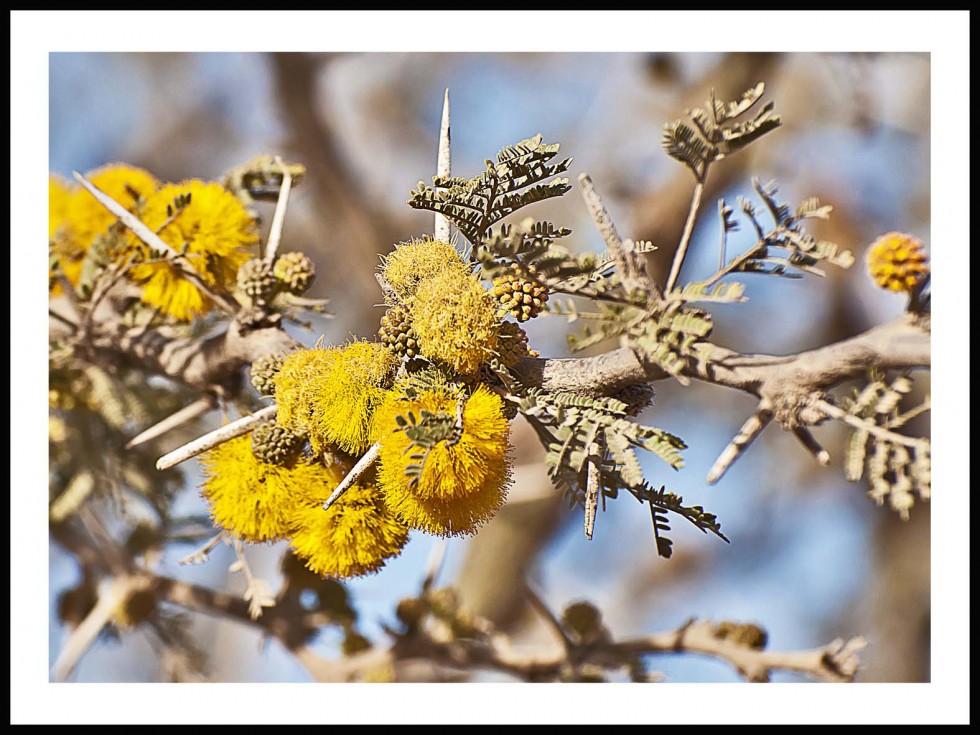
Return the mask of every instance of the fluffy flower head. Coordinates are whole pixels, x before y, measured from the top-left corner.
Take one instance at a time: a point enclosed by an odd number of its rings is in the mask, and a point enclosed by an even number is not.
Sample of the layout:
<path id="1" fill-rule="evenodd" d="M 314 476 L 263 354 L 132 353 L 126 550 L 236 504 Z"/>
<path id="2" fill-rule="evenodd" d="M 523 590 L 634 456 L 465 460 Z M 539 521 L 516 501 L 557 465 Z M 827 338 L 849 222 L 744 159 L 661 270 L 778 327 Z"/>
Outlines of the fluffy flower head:
<path id="1" fill-rule="evenodd" d="M 61 268 L 69 282 L 75 285 L 79 282 L 84 256 L 97 238 L 107 232 L 116 219 L 99 201 L 86 190 L 52 176 L 49 180 L 49 238 L 52 245 L 52 253 L 58 256 Z M 88 180 L 128 210 L 135 212 L 139 204 L 155 190 L 159 183 L 151 174 L 143 169 L 116 163 L 107 165 L 86 174 Z"/>
<path id="2" fill-rule="evenodd" d="M 379 343 L 354 342 L 345 346 L 322 349 L 301 350 L 286 357 L 275 379 L 275 394 L 277 398 L 277 420 L 281 425 L 308 434 L 315 453 L 320 453 L 329 445 L 335 445 L 347 452 L 357 454 L 368 448 L 370 419 L 374 409 L 385 399 L 386 389 L 397 362 L 396 357 Z"/>
<path id="3" fill-rule="evenodd" d="M 869 273 L 879 287 L 898 292 L 911 292 L 929 270 L 927 259 L 922 242 L 910 235 L 896 232 L 890 232 L 878 238 L 869 248 L 867 259 Z"/>
<path id="4" fill-rule="evenodd" d="M 188 261 L 206 285 L 233 289 L 238 268 L 252 256 L 247 249 L 258 241 L 256 223 L 236 197 L 217 183 L 191 180 L 165 186 L 149 196 L 140 214 L 143 222 L 177 252 L 185 252 Z M 178 320 L 187 321 L 211 309 L 210 300 L 184 275 L 179 267 L 169 262 L 146 262 L 131 269 L 131 277 L 143 286 L 142 300 Z M 148 248 L 130 234 L 130 243 L 146 257 L 150 256 Z M 175 208 L 175 199 L 190 196 L 190 201 L 183 208 Z"/>
<path id="5" fill-rule="evenodd" d="M 206 477 L 201 491 L 209 503 L 213 522 L 240 538 L 250 542 L 274 541 L 286 537 L 291 529 L 293 515 L 301 503 L 312 494 L 320 494 L 326 487 L 328 492 L 339 483 L 342 476 L 337 467 L 326 467 L 318 462 L 311 463 L 297 462 L 289 466 L 266 464 L 253 455 L 251 438 L 246 435 L 221 444 L 203 456 L 201 461 Z"/>
<path id="6" fill-rule="evenodd" d="M 451 270 L 461 274 L 469 274 L 470 270 L 454 247 L 448 243 L 428 238 L 423 238 L 400 244 L 389 254 L 382 259 L 382 274 L 399 299 L 404 302 L 414 295 L 420 284 L 426 280 L 447 270 Z"/>
<path id="7" fill-rule="evenodd" d="M 493 357 L 498 345 L 498 324 L 495 299 L 480 283 L 476 277 L 454 269 L 447 269 L 421 282 L 410 304 L 412 323 L 422 354 L 431 359 L 449 366 L 460 374 L 471 374 Z"/>
<path id="8" fill-rule="evenodd" d="M 351 486 L 327 511 L 320 506 L 334 488 L 325 486 L 320 493 L 310 495 L 307 502 L 297 506 L 291 517 L 292 534 L 291 542 L 296 555 L 304 561 L 308 569 L 321 576 L 343 578 L 362 575 L 378 571 L 388 559 L 398 555 L 408 541 L 408 529 L 387 507 L 377 488 L 368 483 Z"/>
<path id="9" fill-rule="evenodd" d="M 477 526 L 490 518 L 503 502 L 510 477 L 510 461 L 508 455 L 508 425 L 502 399 L 483 385 L 470 396 L 457 397 L 444 390 L 423 391 L 410 400 L 394 391 L 375 414 L 371 437 L 380 443 L 378 482 L 390 507 L 409 525 L 439 535 L 455 535 L 473 532 Z M 419 436 L 411 427 L 420 423 L 428 427 Z"/>

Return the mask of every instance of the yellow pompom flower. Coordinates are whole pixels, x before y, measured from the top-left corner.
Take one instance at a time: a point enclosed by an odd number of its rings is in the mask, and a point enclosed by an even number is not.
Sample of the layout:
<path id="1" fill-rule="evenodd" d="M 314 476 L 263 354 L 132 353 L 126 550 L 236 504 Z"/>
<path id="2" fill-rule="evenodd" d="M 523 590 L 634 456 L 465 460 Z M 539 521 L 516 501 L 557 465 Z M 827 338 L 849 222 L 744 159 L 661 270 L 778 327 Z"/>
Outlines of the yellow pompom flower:
<path id="1" fill-rule="evenodd" d="M 503 502 L 510 478 L 510 459 L 508 455 L 508 428 L 502 398 L 481 384 L 470 397 L 457 398 L 442 390 L 424 391 L 411 400 L 394 392 L 376 412 L 372 426 L 372 440 L 380 442 L 378 482 L 388 504 L 408 525 L 438 535 L 447 536 L 471 533 L 494 514 Z M 418 422 L 424 411 L 441 418 L 453 430 L 427 448 L 419 446 L 401 424 L 412 414 Z M 459 401 L 464 401 L 459 413 Z M 456 423 L 457 414 L 462 420 Z"/>
<path id="2" fill-rule="evenodd" d="M 470 274 L 470 269 L 453 246 L 445 242 L 428 238 L 421 238 L 397 245 L 395 249 L 382 260 L 382 274 L 398 298 L 404 302 L 414 295 L 420 284 L 426 280 L 447 270 L 451 270 L 460 274 Z"/>
<path id="3" fill-rule="evenodd" d="M 49 239 L 52 245 L 52 253 L 57 255 L 61 269 L 70 283 L 77 285 L 81 275 L 85 254 L 97 238 L 107 232 L 116 219 L 92 194 L 80 187 L 74 187 L 52 176 L 49 180 Z M 153 192 L 159 183 L 150 173 L 140 168 L 114 163 L 86 173 L 86 179 L 127 209 L 135 212 L 139 203 Z"/>
<path id="4" fill-rule="evenodd" d="M 507 491 L 506 480 L 498 484 L 488 483 L 482 488 L 467 496 L 448 501 L 425 499 L 406 491 L 386 492 L 385 497 L 387 505 L 395 515 L 410 527 L 439 537 L 450 537 L 474 534 L 480 526 L 491 519 L 503 504 Z"/>
<path id="5" fill-rule="evenodd" d="M 421 283 L 409 304 L 413 326 L 422 354 L 432 360 L 449 366 L 461 374 L 471 374 L 493 357 L 497 349 L 499 336 L 496 301 L 490 292 L 484 289 L 476 277 L 454 269 L 447 269 Z"/>
<path id="6" fill-rule="evenodd" d="M 291 518 L 291 544 L 297 556 L 303 559 L 308 569 L 321 576 L 344 578 L 376 572 L 391 558 L 398 555 L 408 541 L 408 528 L 387 507 L 379 491 L 369 483 L 351 486 L 328 510 L 323 510 L 322 505 L 334 487 L 323 487 L 321 493 L 309 495 L 308 501 L 296 507 Z"/>
<path id="7" fill-rule="evenodd" d="M 49 175 L 49 253 L 58 259 L 59 267 L 72 282 L 78 282 L 84 253 L 69 236 L 68 213 L 73 192 L 68 182 L 58 176 Z M 56 295 L 61 293 L 61 284 L 54 281 L 51 272 L 52 293 Z"/>
<path id="8" fill-rule="evenodd" d="M 921 280 L 929 271 L 923 243 L 912 235 L 895 232 L 890 232 L 879 237 L 869 248 L 867 259 L 868 270 L 877 285 L 882 288 L 898 292 L 912 292 Z"/>
<path id="9" fill-rule="evenodd" d="M 159 185 L 157 179 L 150 173 L 143 169 L 114 162 L 84 175 L 93 185 L 130 211 L 135 212 L 141 201 L 149 198 Z M 116 220 L 115 216 L 108 210 L 88 191 L 80 187 L 73 194 L 70 204 L 69 217 L 72 237 L 85 252 L 98 236 L 104 234 Z"/>
<path id="10" fill-rule="evenodd" d="M 49 178 L 49 239 L 54 239 L 57 231 L 66 227 L 71 197 L 73 193 L 70 185 L 64 178 L 51 174 Z"/>
<path id="11" fill-rule="evenodd" d="M 201 461 L 206 477 L 201 492 L 210 505 L 213 522 L 243 540 L 254 543 L 283 539 L 289 534 L 294 513 L 310 494 L 318 494 L 336 487 L 342 477 L 339 466 L 326 467 L 318 461 L 310 463 L 298 461 L 288 467 L 264 463 L 254 456 L 250 437 L 246 435 L 221 444 L 204 455 Z"/>
<path id="12" fill-rule="evenodd" d="M 217 183 L 192 180 L 165 186 L 148 197 L 140 213 L 141 220 L 175 250 L 186 254 L 187 260 L 205 284 L 225 289 L 233 288 L 239 267 L 253 255 L 246 248 L 257 243 L 259 238 L 255 221 L 238 199 Z M 188 321 L 211 310 L 210 299 L 186 278 L 178 266 L 170 262 L 149 262 L 135 265 L 130 272 L 131 278 L 143 286 L 142 301 L 179 320 Z M 130 234 L 130 244 L 148 258 L 150 249 Z M 188 196 L 191 200 L 184 208 L 175 211 L 174 205 L 176 198 Z"/>
<path id="13" fill-rule="evenodd" d="M 322 349 L 303 350 L 287 356 L 274 380 L 277 405 L 277 422 L 281 425 L 307 434 L 315 452 L 320 453 L 329 445 L 334 445 L 351 454 L 359 454 L 368 448 L 370 420 L 373 411 L 384 399 L 398 359 L 380 343 L 354 342 L 345 346 Z"/>

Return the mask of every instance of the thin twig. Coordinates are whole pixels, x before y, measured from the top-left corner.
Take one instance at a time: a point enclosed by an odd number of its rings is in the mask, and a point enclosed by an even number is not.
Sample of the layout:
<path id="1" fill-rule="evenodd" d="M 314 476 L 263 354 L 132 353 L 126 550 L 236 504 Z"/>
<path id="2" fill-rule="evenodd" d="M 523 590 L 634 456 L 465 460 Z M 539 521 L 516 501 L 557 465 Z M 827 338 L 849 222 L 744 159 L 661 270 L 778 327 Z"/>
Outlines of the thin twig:
<path id="1" fill-rule="evenodd" d="M 445 92 L 442 113 L 439 138 L 436 176 L 447 178 L 451 176 L 451 145 L 449 88 Z M 437 211 L 434 216 L 434 238 L 439 241 L 449 242 L 451 234 L 449 219 Z"/>
<path id="2" fill-rule="evenodd" d="M 111 290 L 125 275 L 131 267 L 134 256 L 130 255 L 120 267 L 116 268 L 115 272 L 109 271 L 102 272 L 106 274 L 111 273 L 111 277 L 107 280 L 105 278 L 101 279 L 99 288 L 92 297 L 89 304 L 80 326 L 80 330 L 83 336 L 88 334 L 97 308 L 105 297 Z"/>
<path id="3" fill-rule="evenodd" d="M 724 269 L 727 256 L 727 238 L 728 230 L 726 226 L 725 207 L 725 203 L 723 199 L 718 199 L 718 208 L 721 226 L 719 264 L 719 272 Z"/>
<path id="4" fill-rule="evenodd" d="M 205 396 L 191 403 L 146 429 L 133 438 L 124 446 L 127 450 L 145 443 L 205 414 L 216 406 L 217 402 L 213 396 Z"/>
<path id="5" fill-rule="evenodd" d="M 541 594 L 537 591 L 532 583 L 528 580 L 524 578 L 523 583 L 525 592 L 531 605 L 552 630 L 560 641 L 568 655 L 574 649 L 575 645 L 569 637 L 562 625 L 560 621 L 544 600 Z"/>
<path id="6" fill-rule="evenodd" d="M 49 316 L 59 321 L 69 328 L 73 331 L 77 330 L 79 325 L 66 317 L 60 314 L 49 308 Z"/>
<path id="7" fill-rule="evenodd" d="M 80 322 L 84 315 L 82 307 L 81 307 L 74 287 L 64 274 L 59 274 L 57 277 L 58 281 L 62 288 L 62 291 L 65 295 L 69 304 Z"/>
<path id="8" fill-rule="evenodd" d="M 921 414 L 931 410 L 931 400 L 928 395 L 923 402 L 891 420 L 884 423 L 884 427 L 889 429 L 899 427 Z"/>
<path id="9" fill-rule="evenodd" d="M 690 621 L 677 630 L 613 644 L 609 648 L 620 653 L 645 654 L 673 651 L 704 654 L 728 661 L 748 680 L 756 682 L 768 681 L 771 670 L 797 671 L 823 681 L 842 682 L 853 680 L 858 668 L 857 652 L 866 647 L 866 641 L 858 636 L 845 642 L 840 638 L 820 648 L 794 652 L 780 652 L 756 649 L 716 636 L 716 625 L 708 621 Z"/>
<path id="10" fill-rule="evenodd" d="M 731 260 L 727 265 L 722 263 L 718 270 L 710 277 L 702 282 L 705 288 L 712 286 L 724 277 L 738 271 L 746 261 L 756 259 L 760 252 L 765 249 L 770 242 L 775 242 L 782 233 L 786 231 L 785 226 L 778 225 L 767 234 L 758 229 L 758 239 L 752 246 Z M 816 275 L 825 276 L 822 271 Z M 793 266 L 799 268 L 801 266 Z"/>
<path id="11" fill-rule="evenodd" d="M 278 248 L 281 241 L 292 181 L 292 176 L 287 167 L 280 156 L 276 156 L 274 160 L 279 167 L 283 176 L 266 246 L 264 260 L 270 264 L 275 260 Z"/>
<path id="12" fill-rule="evenodd" d="M 210 552 L 228 537 L 224 530 L 213 536 L 205 543 L 178 561 L 178 565 L 193 565 L 202 564 L 207 561 Z"/>
<path id="13" fill-rule="evenodd" d="M 735 436 L 722 452 L 708 473 L 707 482 L 713 484 L 720 480 L 730 467 L 746 450 L 773 418 L 772 411 L 766 401 L 760 401 L 756 411 L 745 422 Z"/>
<path id="14" fill-rule="evenodd" d="M 126 577 L 116 577 L 99 595 L 95 605 L 77 627 L 71 631 L 52 668 L 52 678 L 57 682 L 64 682 L 72 672 L 81 658 L 90 648 L 104 627 L 111 619 L 116 610 L 123 604 L 138 578 Z"/>
<path id="15" fill-rule="evenodd" d="M 698 178 L 693 194 L 691 204 L 679 244 L 673 259 L 670 272 L 664 289 L 664 293 L 670 293 L 673 289 L 679 276 L 691 239 L 696 219 L 704 191 L 707 172 L 707 166 Z"/>
<path id="16" fill-rule="evenodd" d="M 372 465 L 379 455 L 381 446 L 380 443 L 375 443 L 370 447 L 354 466 L 324 503 L 322 507 L 325 510 L 331 507 L 367 470 Z"/>
<path id="17" fill-rule="evenodd" d="M 165 470 L 230 440 L 249 432 L 260 422 L 275 415 L 277 407 L 273 404 L 221 427 L 190 442 L 159 458 L 156 464 L 157 470 Z"/>
<path id="18" fill-rule="evenodd" d="M 906 436 L 892 431 L 884 427 L 857 417 L 824 400 L 820 400 L 815 403 L 817 408 L 832 418 L 837 419 L 886 441 L 912 448 L 917 448 L 929 443 L 927 439 Z"/>
<path id="19" fill-rule="evenodd" d="M 243 541 L 234 537 L 232 544 L 236 557 L 236 562 L 232 566 L 231 571 L 241 571 L 245 579 L 246 587 L 243 597 L 248 603 L 249 615 L 253 621 L 262 617 L 263 607 L 272 607 L 275 603 L 267 584 L 264 580 L 255 577 L 246 558 Z"/>
<path id="20" fill-rule="evenodd" d="M 421 591 L 424 593 L 432 587 L 442 568 L 445 561 L 447 548 L 447 543 L 445 539 L 436 539 L 431 551 L 426 567 L 426 572 L 421 585 Z"/>
<path id="21" fill-rule="evenodd" d="M 223 310 L 233 316 L 238 312 L 238 306 L 226 296 L 217 292 L 205 283 L 189 262 L 127 209 L 99 189 L 76 170 L 72 176 L 105 207 L 150 248 L 168 253 L 185 276 Z"/>

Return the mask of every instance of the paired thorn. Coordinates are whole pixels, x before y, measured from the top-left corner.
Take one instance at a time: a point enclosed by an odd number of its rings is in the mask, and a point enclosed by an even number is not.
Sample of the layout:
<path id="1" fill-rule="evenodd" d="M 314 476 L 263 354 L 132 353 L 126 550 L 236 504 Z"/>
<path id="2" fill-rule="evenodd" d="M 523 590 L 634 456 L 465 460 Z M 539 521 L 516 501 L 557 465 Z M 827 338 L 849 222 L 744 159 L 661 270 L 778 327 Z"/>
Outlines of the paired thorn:
<path id="1" fill-rule="evenodd" d="M 165 470 L 215 447 L 225 442 L 250 432 L 255 426 L 264 420 L 274 416 L 278 408 L 273 404 L 210 432 L 190 442 L 159 458 L 156 464 L 157 470 Z"/>
<path id="2" fill-rule="evenodd" d="M 440 129 L 436 176 L 448 178 L 451 174 L 451 145 L 449 91 L 448 87 L 445 91 Z M 450 242 L 450 220 L 437 211 L 434 217 L 434 239 L 444 242 Z"/>
<path id="3" fill-rule="evenodd" d="M 591 178 L 587 173 L 583 172 L 578 178 L 583 198 L 590 213 L 611 255 L 615 257 L 622 251 L 623 243 L 612 218 Z"/>
<path id="4" fill-rule="evenodd" d="M 720 455 L 708 473 L 707 480 L 708 484 L 715 484 L 727 471 L 730 467 L 746 450 L 773 418 L 771 407 L 767 401 L 763 400 L 759 404 L 757 409 L 742 426 L 739 431 Z"/>
<path id="5" fill-rule="evenodd" d="M 585 534 L 588 540 L 592 540 L 601 487 L 600 476 L 601 462 L 603 451 L 599 440 L 589 443 L 587 450 L 587 475 L 585 509 L 584 528 Z"/>
<path id="6" fill-rule="evenodd" d="M 287 167 L 280 156 L 276 156 L 274 160 L 279 167 L 283 176 L 266 246 L 264 260 L 270 264 L 274 262 L 283 233 L 285 218 L 292 182 L 292 176 Z"/>
<path id="7" fill-rule="evenodd" d="M 793 429 L 793 433 L 806 449 L 813 455 L 821 466 L 829 466 L 831 458 L 828 451 L 822 447 L 812 434 L 806 427 L 797 427 Z"/>
<path id="8" fill-rule="evenodd" d="M 370 447 L 343 479 L 333 492 L 323 504 L 322 508 L 327 511 L 368 469 L 375 461 L 379 455 L 381 446 L 380 443 L 375 443 Z"/>
<path id="9" fill-rule="evenodd" d="M 131 449 L 152 440 L 201 416 L 216 407 L 217 403 L 213 396 L 205 396 L 180 409 L 171 415 L 146 429 L 134 437 L 125 445 L 125 449 Z"/>

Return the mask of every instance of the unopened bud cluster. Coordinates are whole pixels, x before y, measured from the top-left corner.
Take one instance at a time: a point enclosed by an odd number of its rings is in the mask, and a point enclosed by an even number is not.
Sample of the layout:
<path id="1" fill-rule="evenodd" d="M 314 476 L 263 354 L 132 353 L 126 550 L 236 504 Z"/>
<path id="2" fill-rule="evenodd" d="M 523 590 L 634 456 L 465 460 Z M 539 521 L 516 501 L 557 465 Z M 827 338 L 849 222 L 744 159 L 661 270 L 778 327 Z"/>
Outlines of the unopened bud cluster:
<path id="1" fill-rule="evenodd" d="M 539 315 L 548 299 L 549 293 L 547 287 L 533 280 L 522 279 L 511 274 L 493 279 L 492 293 L 500 305 L 520 323 Z"/>
<path id="2" fill-rule="evenodd" d="M 277 424 L 273 420 L 259 425 L 253 430 L 251 437 L 253 453 L 257 459 L 268 464 L 284 466 L 289 464 L 301 455 L 305 442 L 305 437 Z"/>

